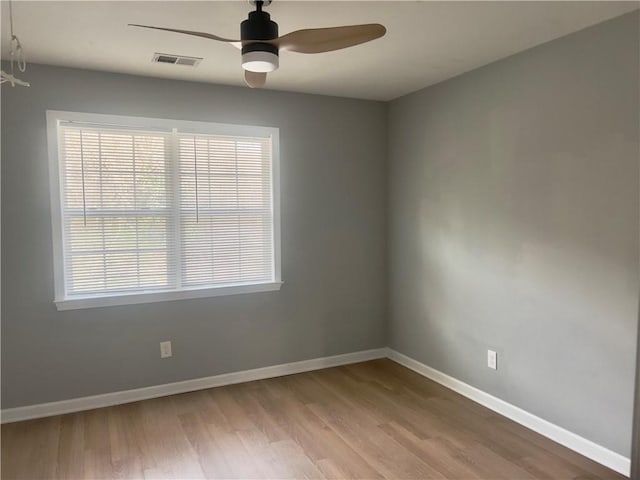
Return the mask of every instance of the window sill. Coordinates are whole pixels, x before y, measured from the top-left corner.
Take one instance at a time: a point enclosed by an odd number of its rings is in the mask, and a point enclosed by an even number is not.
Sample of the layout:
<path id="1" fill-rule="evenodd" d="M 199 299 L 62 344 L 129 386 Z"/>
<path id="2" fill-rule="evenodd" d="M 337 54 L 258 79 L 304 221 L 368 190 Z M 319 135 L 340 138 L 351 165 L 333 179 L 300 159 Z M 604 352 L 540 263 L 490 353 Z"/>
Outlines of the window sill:
<path id="1" fill-rule="evenodd" d="M 202 298 L 262 292 L 275 291 L 280 290 L 282 283 L 280 280 L 275 282 L 241 285 L 233 285 L 221 287 L 197 289 L 174 291 L 130 294 L 108 296 L 92 297 L 80 297 L 57 300 L 54 302 L 58 311 L 93 308 L 110 306 L 129 305 L 188 299 Z"/>

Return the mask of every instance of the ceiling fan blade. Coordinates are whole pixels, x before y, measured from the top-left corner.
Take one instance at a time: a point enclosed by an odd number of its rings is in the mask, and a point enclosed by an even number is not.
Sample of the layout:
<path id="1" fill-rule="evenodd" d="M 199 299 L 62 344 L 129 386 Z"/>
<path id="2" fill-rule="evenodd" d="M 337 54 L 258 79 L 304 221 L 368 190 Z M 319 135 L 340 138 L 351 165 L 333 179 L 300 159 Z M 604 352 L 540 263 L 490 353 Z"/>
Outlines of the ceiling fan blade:
<path id="1" fill-rule="evenodd" d="M 230 44 L 238 48 L 242 48 L 242 44 L 240 40 L 234 40 L 228 39 L 204 32 L 200 32 L 184 30 L 168 28 L 135 24 L 128 24 L 130 26 L 166 31 L 183 34 L 205 38 L 223 42 Z"/>
<path id="2" fill-rule="evenodd" d="M 279 48 L 299 53 L 319 53 L 337 50 L 357 45 L 382 37 L 386 32 L 386 28 L 380 24 L 364 24 L 358 25 L 313 29 L 308 29 L 300 30 L 289 33 L 270 42 L 279 46 Z"/>
<path id="3" fill-rule="evenodd" d="M 266 82 L 267 73 L 263 72 L 253 72 L 245 69 L 245 80 L 248 86 L 252 88 L 256 88 L 264 86 Z"/>

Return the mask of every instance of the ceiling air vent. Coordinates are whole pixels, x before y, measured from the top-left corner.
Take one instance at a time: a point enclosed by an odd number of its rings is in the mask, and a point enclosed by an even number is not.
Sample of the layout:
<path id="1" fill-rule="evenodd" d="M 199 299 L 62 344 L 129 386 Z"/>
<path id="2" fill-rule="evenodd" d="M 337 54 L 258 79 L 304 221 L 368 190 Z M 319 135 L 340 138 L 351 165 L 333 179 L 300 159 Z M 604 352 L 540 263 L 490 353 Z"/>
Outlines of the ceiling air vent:
<path id="1" fill-rule="evenodd" d="M 202 61 L 202 58 L 160 53 L 155 53 L 152 61 L 155 63 L 161 63 L 179 65 L 195 67 Z"/>

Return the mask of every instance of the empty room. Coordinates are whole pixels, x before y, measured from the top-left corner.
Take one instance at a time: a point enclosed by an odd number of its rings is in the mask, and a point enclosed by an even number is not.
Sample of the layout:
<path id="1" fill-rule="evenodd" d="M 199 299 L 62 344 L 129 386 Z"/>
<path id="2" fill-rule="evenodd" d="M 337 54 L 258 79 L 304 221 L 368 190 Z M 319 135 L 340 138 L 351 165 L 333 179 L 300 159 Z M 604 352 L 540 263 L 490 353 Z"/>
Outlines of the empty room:
<path id="1" fill-rule="evenodd" d="M 627 1 L 55 1 L 1 0 L 1 479 L 40 479 L 640 479 L 640 405 L 638 360 L 640 269 L 640 3 Z"/>

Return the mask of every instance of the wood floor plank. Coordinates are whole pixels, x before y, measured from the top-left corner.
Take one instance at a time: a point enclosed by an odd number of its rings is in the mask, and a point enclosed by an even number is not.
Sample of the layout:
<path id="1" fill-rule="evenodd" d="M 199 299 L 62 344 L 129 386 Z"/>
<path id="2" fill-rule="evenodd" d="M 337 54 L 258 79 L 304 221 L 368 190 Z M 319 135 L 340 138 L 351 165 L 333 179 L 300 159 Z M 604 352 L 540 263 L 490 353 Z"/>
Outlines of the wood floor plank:
<path id="1" fill-rule="evenodd" d="M 330 409 L 320 404 L 314 404 L 309 407 L 353 449 L 361 453 L 364 459 L 387 478 L 445 478 L 439 472 L 429 466 L 418 457 L 409 451 L 405 449 L 392 438 L 387 435 L 374 423 L 366 423 L 363 419 L 357 420 L 353 410 L 338 411 L 337 409 Z"/>
<path id="2" fill-rule="evenodd" d="M 262 474 L 262 478 L 280 479 L 285 478 L 290 478 L 292 473 L 286 467 L 286 465 L 280 462 L 272 444 L 262 431 L 256 430 L 245 430 L 237 432 L 238 436 L 247 450 L 251 452 L 253 458 Z"/>
<path id="3" fill-rule="evenodd" d="M 149 464 L 156 464 L 149 470 L 159 470 L 164 478 L 206 478 L 201 468 L 197 453 L 193 449 L 181 424 L 172 398 L 166 397 L 140 402 L 141 416 L 141 421 L 147 443 L 150 447 L 149 452 L 153 458 L 149 459 Z"/>
<path id="4" fill-rule="evenodd" d="M 200 421 L 197 415 L 193 413 L 186 413 L 179 416 L 181 424 L 186 436 L 197 456 L 201 468 L 206 478 L 232 478 L 232 470 L 224 456 L 224 452 L 220 449 L 215 440 L 210 434 L 207 428 L 207 424 Z"/>
<path id="5" fill-rule="evenodd" d="M 309 408 L 312 404 L 301 404 L 296 406 L 292 399 L 280 396 L 280 403 L 286 410 L 291 421 L 284 427 L 290 437 L 296 441 L 317 465 L 321 465 L 323 460 L 333 459 L 340 465 L 348 478 L 367 478 L 371 479 L 382 478 L 381 474 L 369 465 L 360 454 L 347 443 Z M 295 384 L 297 380 L 291 379 Z"/>
<path id="6" fill-rule="evenodd" d="M 340 465 L 335 462 L 331 459 L 322 459 L 315 463 L 318 468 L 322 473 L 326 479 L 331 480 L 339 480 L 347 478 L 354 478 L 354 476 L 350 474 L 340 467 Z M 360 477 L 355 478 L 369 478 L 365 476 Z"/>
<path id="7" fill-rule="evenodd" d="M 376 479 L 515 479 L 620 480 L 624 477 L 545 438 L 387 359 L 183 394 L 73 414 L 1 425 L 1 479 L 90 479 L 109 478 L 184 479 Z"/>
<path id="8" fill-rule="evenodd" d="M 255 428 L 259 429 L 268 439 L 271 442 L 286 440 L 288 437 L 282 428 L 267 412 L 260 401 L 260 398 L 264 396 L 264 388 L 260 385 L 255 385 L 251 388 L 239 389 L 236 393 L 236 400 L 245 415 L 250 419 L 253 424 L 252 430 Z"/>
<path id="9" fill-rule="evenodd" d="M 214 439 L 217 451 L 221 452 L 227 464 L 231 469 L 231 478 L 261 478 L 259 465 L 255 462 L 251 454 L 246 448 L 236 431 L 230 432 L 220 429 L 214 423 L 207 423 L 206 426 L 210 436 Z M 250 426 L 244 430 L 251 429 Z"/>
<path id="10" fill-rule="evenodd" d="M 478 474 L 471 469 L 467 468 L 464 464 L 456 460 L 455 457 L 438 445 L 439 439 L 424 439 L 417 437 L 410 431 L 393 422 L 393 421 L 380 427 L 385 432 L 405 448 L 413 453 L 420 458 L 431 467 L 442 474 L 446 478 L 457 478 L 476 479 L 481 478 Z"/>
<path id="11" fill-rule="evenodd" d="M 292 478 L 319 479 L 325 478 L 322 473 L 305 453 L 303 449 L 292 439 L 287 441 L 280 441 L 272 443 L 276 457 L 280 463 L 287 466 Z"/>
<path id="12" fill-rule="evenodd" d="M 65 479 L 84 478 L 84 423 L 82 415 L 64 415 L 60 417 L 61 425 L 58 449 L 57 468 L 56 477 Z"/>

